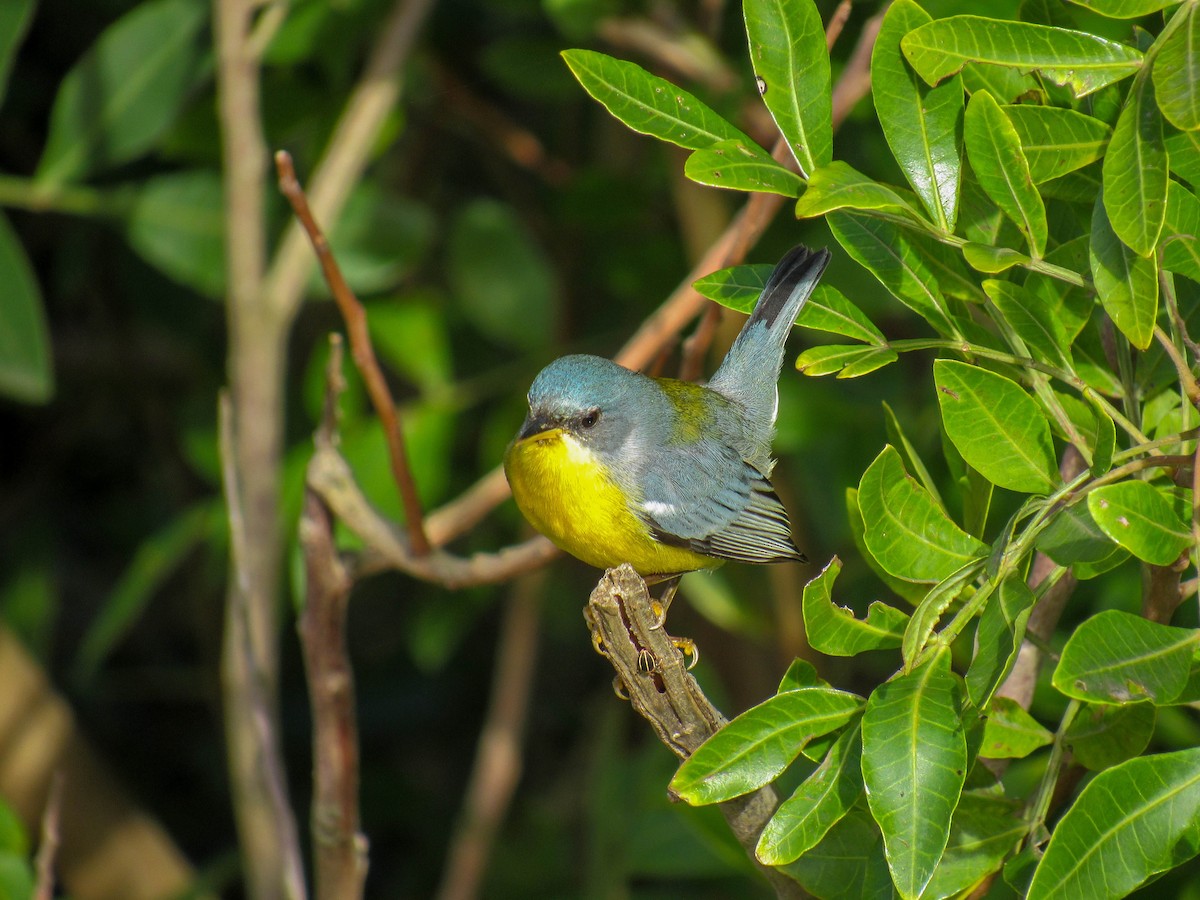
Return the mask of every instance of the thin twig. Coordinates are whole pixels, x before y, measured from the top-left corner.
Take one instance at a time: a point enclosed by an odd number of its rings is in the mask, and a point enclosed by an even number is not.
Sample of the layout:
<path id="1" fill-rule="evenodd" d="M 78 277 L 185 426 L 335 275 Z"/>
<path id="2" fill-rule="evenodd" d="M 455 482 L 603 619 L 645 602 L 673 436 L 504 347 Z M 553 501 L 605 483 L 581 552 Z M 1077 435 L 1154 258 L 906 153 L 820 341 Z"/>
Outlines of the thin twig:
<path id="1" fill-rule="evenodd" d="M 54 894 L 55 874 L 55 860 L 60 842 L 60 824 L 63 787 L 63 773 L 57 770 L 52 777 L 41 824 L 41 840 L 36 859 L 36 885 L 35 896 L 36 900 L 52 900 Z"/>
<path id="2" fill-rule="evenodd" d="M 226 393 L 219 396 L 218 431 L 223 486 L 230 525 L 231 587 L 225 627 L 223 668 L 225 696 L 237 704 L 240 751 L 250 756 L 237 760 L 239 775 L 255 786 L 252 815 L 255 826 L 269 828 L 268 833 L 243 833 L 244 853 L 262 850 L 278 856 L 277 865 L 268 871 L 260 860 L 250 860 L 247 876 L 253 879 L 252 896 L 280 896 L 294 900 L 302 900 L 307 896 L 296 824 L 288 798 L 274 701 L 253 644 L 251 624 L 252 588 L 245 562 L 249 540 L 233 442 L 233 407 Z"/>
<path id="3" fill-rule="evenodd" d="M 394 401 L 374 352 L 369 332 L 366 311 L 346 282 L 324 235 L 313 216 L 303 189 L 298 182 L 290 155 L 285 151 L 278 151 L 275 155 L 280 190 L 289 201 L 297 218 L 309 237 L 327 283 L 341 312 L 347 330 L 352 356 L 361 375 L 385 435 L 393 474 L 403 505 L 410 544 L 417 556 L 427 555 L 431 548 L 425 533 L 420 501 L 406 451 L 401 425 Z"/>
<path id="4" fill-rule="evenodd" d="M 458 826 L 448 855 L 437 897 L 441 900 L 470 900 L 478 895 L 496 837 L 522 772 L 522 748 L 535 667 L 539 622 L 539 603 L 545 583 L 545 571 L 535 571 L 517 579 L 505 605 L 487 714 L 480 736 Z"/>
<path id="5" fill-rule="evenodd" d="M 330 511 L 312 489 L 307 487 L 298 535 L 305 560 L 306 596 L 298 624 L 313 717 L 313 765 L 314 777 L 311 828 L 313 838 L 315 895 L 320 900 L 353 900 L 362 896 L 367 870 L 367 838 L 359 831 L 359 745 L 355 706 L 354 679 L 346 642 L 346 613 L 353 581 L 337 550 L 333 535 L 333 521 Z M 343 388 L 341 336 L 332 334 L 323 412 L 315 439 L 317 444 L 334 444 L 336 437 L 338 399 Z"/>
<path id="6" fill-rule="evenodd" d="M 1162 347 L 1175 368 L 1182 389 L 1189 402 L 1196 408 L 1200 408 L 1200 386 L 1187 363 L 1171 339 L 1160 326 L 1155 326 L 1154 335 Z"/>

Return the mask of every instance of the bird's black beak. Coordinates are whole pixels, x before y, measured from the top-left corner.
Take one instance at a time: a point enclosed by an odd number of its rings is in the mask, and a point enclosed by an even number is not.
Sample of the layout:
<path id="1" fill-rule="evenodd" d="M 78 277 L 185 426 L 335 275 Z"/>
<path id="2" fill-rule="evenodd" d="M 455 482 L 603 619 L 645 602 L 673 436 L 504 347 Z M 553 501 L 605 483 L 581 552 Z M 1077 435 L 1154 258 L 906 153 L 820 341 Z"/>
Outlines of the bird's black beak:
<path id="1" fill-rule="evenodd" d="M 522 440 L 549 430 L 557 426 L 546 417 L 535 414 L 531 412 L 526 418 L 517 436 L 517 440 Z"/>

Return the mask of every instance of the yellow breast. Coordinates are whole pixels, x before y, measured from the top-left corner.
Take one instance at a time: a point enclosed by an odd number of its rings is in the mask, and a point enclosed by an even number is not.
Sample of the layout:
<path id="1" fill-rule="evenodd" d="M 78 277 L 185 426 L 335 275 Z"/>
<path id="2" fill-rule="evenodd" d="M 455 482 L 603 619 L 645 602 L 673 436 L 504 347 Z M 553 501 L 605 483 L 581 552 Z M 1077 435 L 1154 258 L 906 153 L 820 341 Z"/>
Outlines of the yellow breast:
<path id="1" fill-rule="evenodd" d="M 516 503 L 531 524 L 562 549 L 593 566 L 607 569 L 628 561 L 641 575 L 670 574 L 717 566 L 721 562 L 683 548 L 663 544 L 653 538 L 647 526 L 630 509 L 623 491 L 614 483 L 597 457 L 565 431 L 549 430 L 513 443 L 505 454 L 505 470 Z"/>

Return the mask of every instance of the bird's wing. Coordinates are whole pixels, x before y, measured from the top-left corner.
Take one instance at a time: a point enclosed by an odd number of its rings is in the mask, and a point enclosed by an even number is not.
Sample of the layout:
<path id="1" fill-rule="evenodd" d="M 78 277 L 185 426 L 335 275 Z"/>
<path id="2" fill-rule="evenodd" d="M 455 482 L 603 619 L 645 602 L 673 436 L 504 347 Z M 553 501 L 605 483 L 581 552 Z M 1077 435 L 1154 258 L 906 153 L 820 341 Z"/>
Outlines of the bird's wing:
<path id="1" fill-rule="evenodd" d="M 754 563 L 765 563 L 805 559 L 794 544 L 786 511 L 766 476 L 728 447 L 699 444 L 683 449 L 672 449 L 658 458 L 653 469 L 642 476 L 643 495 L 636 509 L 657 540 L 715 558 Z"/>

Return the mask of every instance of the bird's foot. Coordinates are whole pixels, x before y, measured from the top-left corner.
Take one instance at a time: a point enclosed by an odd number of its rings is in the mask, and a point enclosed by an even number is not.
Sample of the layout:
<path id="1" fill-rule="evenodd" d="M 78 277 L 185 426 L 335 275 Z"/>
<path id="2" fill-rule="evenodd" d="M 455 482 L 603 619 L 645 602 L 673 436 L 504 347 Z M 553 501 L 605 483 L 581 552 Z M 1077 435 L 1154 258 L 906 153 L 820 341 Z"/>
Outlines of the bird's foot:
<path id="1" fill-rule="evenodd" d="M 667 612 L 679 588 L 681 576 L 675 575 L 663 580 L 664 588 L 658 598 L 651 598 L 651 611 L 655 619 L 655 624 L 651 626 L 653 630 L 661 629 L 664 625 Z"/>

